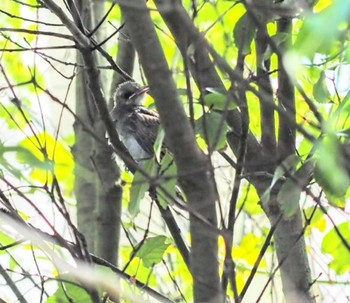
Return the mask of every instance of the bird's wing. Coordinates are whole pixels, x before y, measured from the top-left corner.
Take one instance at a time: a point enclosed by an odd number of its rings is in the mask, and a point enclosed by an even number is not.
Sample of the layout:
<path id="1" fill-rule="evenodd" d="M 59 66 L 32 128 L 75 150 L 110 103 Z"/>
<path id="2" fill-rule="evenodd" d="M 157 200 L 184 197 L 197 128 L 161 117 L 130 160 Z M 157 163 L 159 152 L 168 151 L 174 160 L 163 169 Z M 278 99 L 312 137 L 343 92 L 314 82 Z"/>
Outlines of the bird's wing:
<path id="1" fill-rule="evenodd" d="M 159 120 L 159 116 L 157 112 L 150 110 L 141 106 L 136 108 L 129 116 L 130 126 L 130 130 L 134 135 L 135 138 L 141 147 L 150 155 L 154 154 L 153 146 L 157 138 L 160 121 Z"/>

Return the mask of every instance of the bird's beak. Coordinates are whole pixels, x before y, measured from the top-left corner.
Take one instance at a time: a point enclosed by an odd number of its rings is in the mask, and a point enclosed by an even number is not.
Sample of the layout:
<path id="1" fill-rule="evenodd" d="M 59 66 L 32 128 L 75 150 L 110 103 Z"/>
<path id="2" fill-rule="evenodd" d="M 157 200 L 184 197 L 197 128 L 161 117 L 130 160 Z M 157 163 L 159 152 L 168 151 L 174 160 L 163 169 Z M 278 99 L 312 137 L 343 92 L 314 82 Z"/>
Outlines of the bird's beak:
<path id="1" fill-rule="evenodd" d="M 148 86 L 144 86 L 140 88 L 133 93 L 135 94 L 133 94 L 128 98 L 131 99 L 136 96 L 141 95 L 145 93 L 149 92 L 149 90 L 150 90 Z"/>

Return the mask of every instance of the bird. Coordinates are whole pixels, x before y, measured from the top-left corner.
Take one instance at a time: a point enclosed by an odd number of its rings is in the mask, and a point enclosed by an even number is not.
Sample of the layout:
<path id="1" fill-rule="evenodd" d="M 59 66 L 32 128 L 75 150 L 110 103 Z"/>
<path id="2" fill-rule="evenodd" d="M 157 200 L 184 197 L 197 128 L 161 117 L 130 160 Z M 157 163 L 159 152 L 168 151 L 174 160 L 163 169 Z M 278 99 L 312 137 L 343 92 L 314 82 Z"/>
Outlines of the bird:
<path id="1" fill-rule="evenodd" d="M 110 112 L 111 119 L 115 125 L 119 138 L 128 150 L 133 159 L 139 164 L 146 160 L 151 158 L 154 154 L 153 146 L 157 137 L 160 124 L 159 114 L 157 112 L 147 108 L 142 104 L 146 93 L 149 92 L 149 86 L 140 86 L 137 82 L 131 81 L 125 81 L 116 88 L 114 95 L 114 106 Z"/>
<path id="2" fill-rule="evenodd" d="M 110 112 L 111 119 L 115 125 L 119 138 L 128 150 L 130 154 L 137 164 L 142 165 L 144 161 L 152 158 L 155 152 L 153 147 L 158 135 L 160 124 L 160 119 L 159 115 L 156 111 L 149 109 L 142 104 L 146 93 L 149 92 L 149 86 L 140 86 L 137 82 L 131 81 L 125 81 L 116 88 L 114 95 L 114 106 Z M 157 158 L 155 160 L 158 165 L 158 177 L 164 176 L 167 170 L 172 178 L 176 171 L 170 167 L 176 167 L 172 155 L 165 138 L 161 147 L 160 158 L 160 163 Z M 183 201 L 185 200 L 180 188 L 174 185 L 174 194 Z M 168 157 L 164 157 L 167 153 Z M 155 195 L 154 191 L 151 195 Z M 162 162 L 164 158 L 166 161 Z"/>

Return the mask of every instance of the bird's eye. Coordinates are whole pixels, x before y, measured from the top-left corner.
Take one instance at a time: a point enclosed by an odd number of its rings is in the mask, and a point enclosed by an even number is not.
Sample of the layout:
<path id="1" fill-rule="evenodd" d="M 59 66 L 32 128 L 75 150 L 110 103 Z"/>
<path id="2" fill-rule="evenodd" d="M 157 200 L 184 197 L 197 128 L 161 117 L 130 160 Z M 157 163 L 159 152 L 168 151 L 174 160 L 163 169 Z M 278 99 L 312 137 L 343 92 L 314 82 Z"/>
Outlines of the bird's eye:
<path id="1" fill-rule="evenodd" d="M 125 92 L 123 97 L 125 98 L 123 99 L 129 99 L 133 94 L 133 92 L 127 91 L 129 92 Z"/>

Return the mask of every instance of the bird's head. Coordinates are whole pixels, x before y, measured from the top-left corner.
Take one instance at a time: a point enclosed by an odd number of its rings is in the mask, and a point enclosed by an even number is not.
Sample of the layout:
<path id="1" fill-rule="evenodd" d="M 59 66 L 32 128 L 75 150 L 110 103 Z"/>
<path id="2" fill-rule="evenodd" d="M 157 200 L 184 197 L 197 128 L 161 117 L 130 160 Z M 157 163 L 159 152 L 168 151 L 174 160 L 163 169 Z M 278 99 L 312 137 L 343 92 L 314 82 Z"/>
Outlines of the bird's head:
<path id="1" fill-rule="evenodd" d="M 145 86 L 141 86 L 137 83 L 132 81 L 128 81 L 123 83 L 118 86 L 115 92 L 114 98 L 115 104 L 116 106 L 125 105 L 140 105 L 144 97 L 144 94 L 149 91 L 149 87 Z"/>

